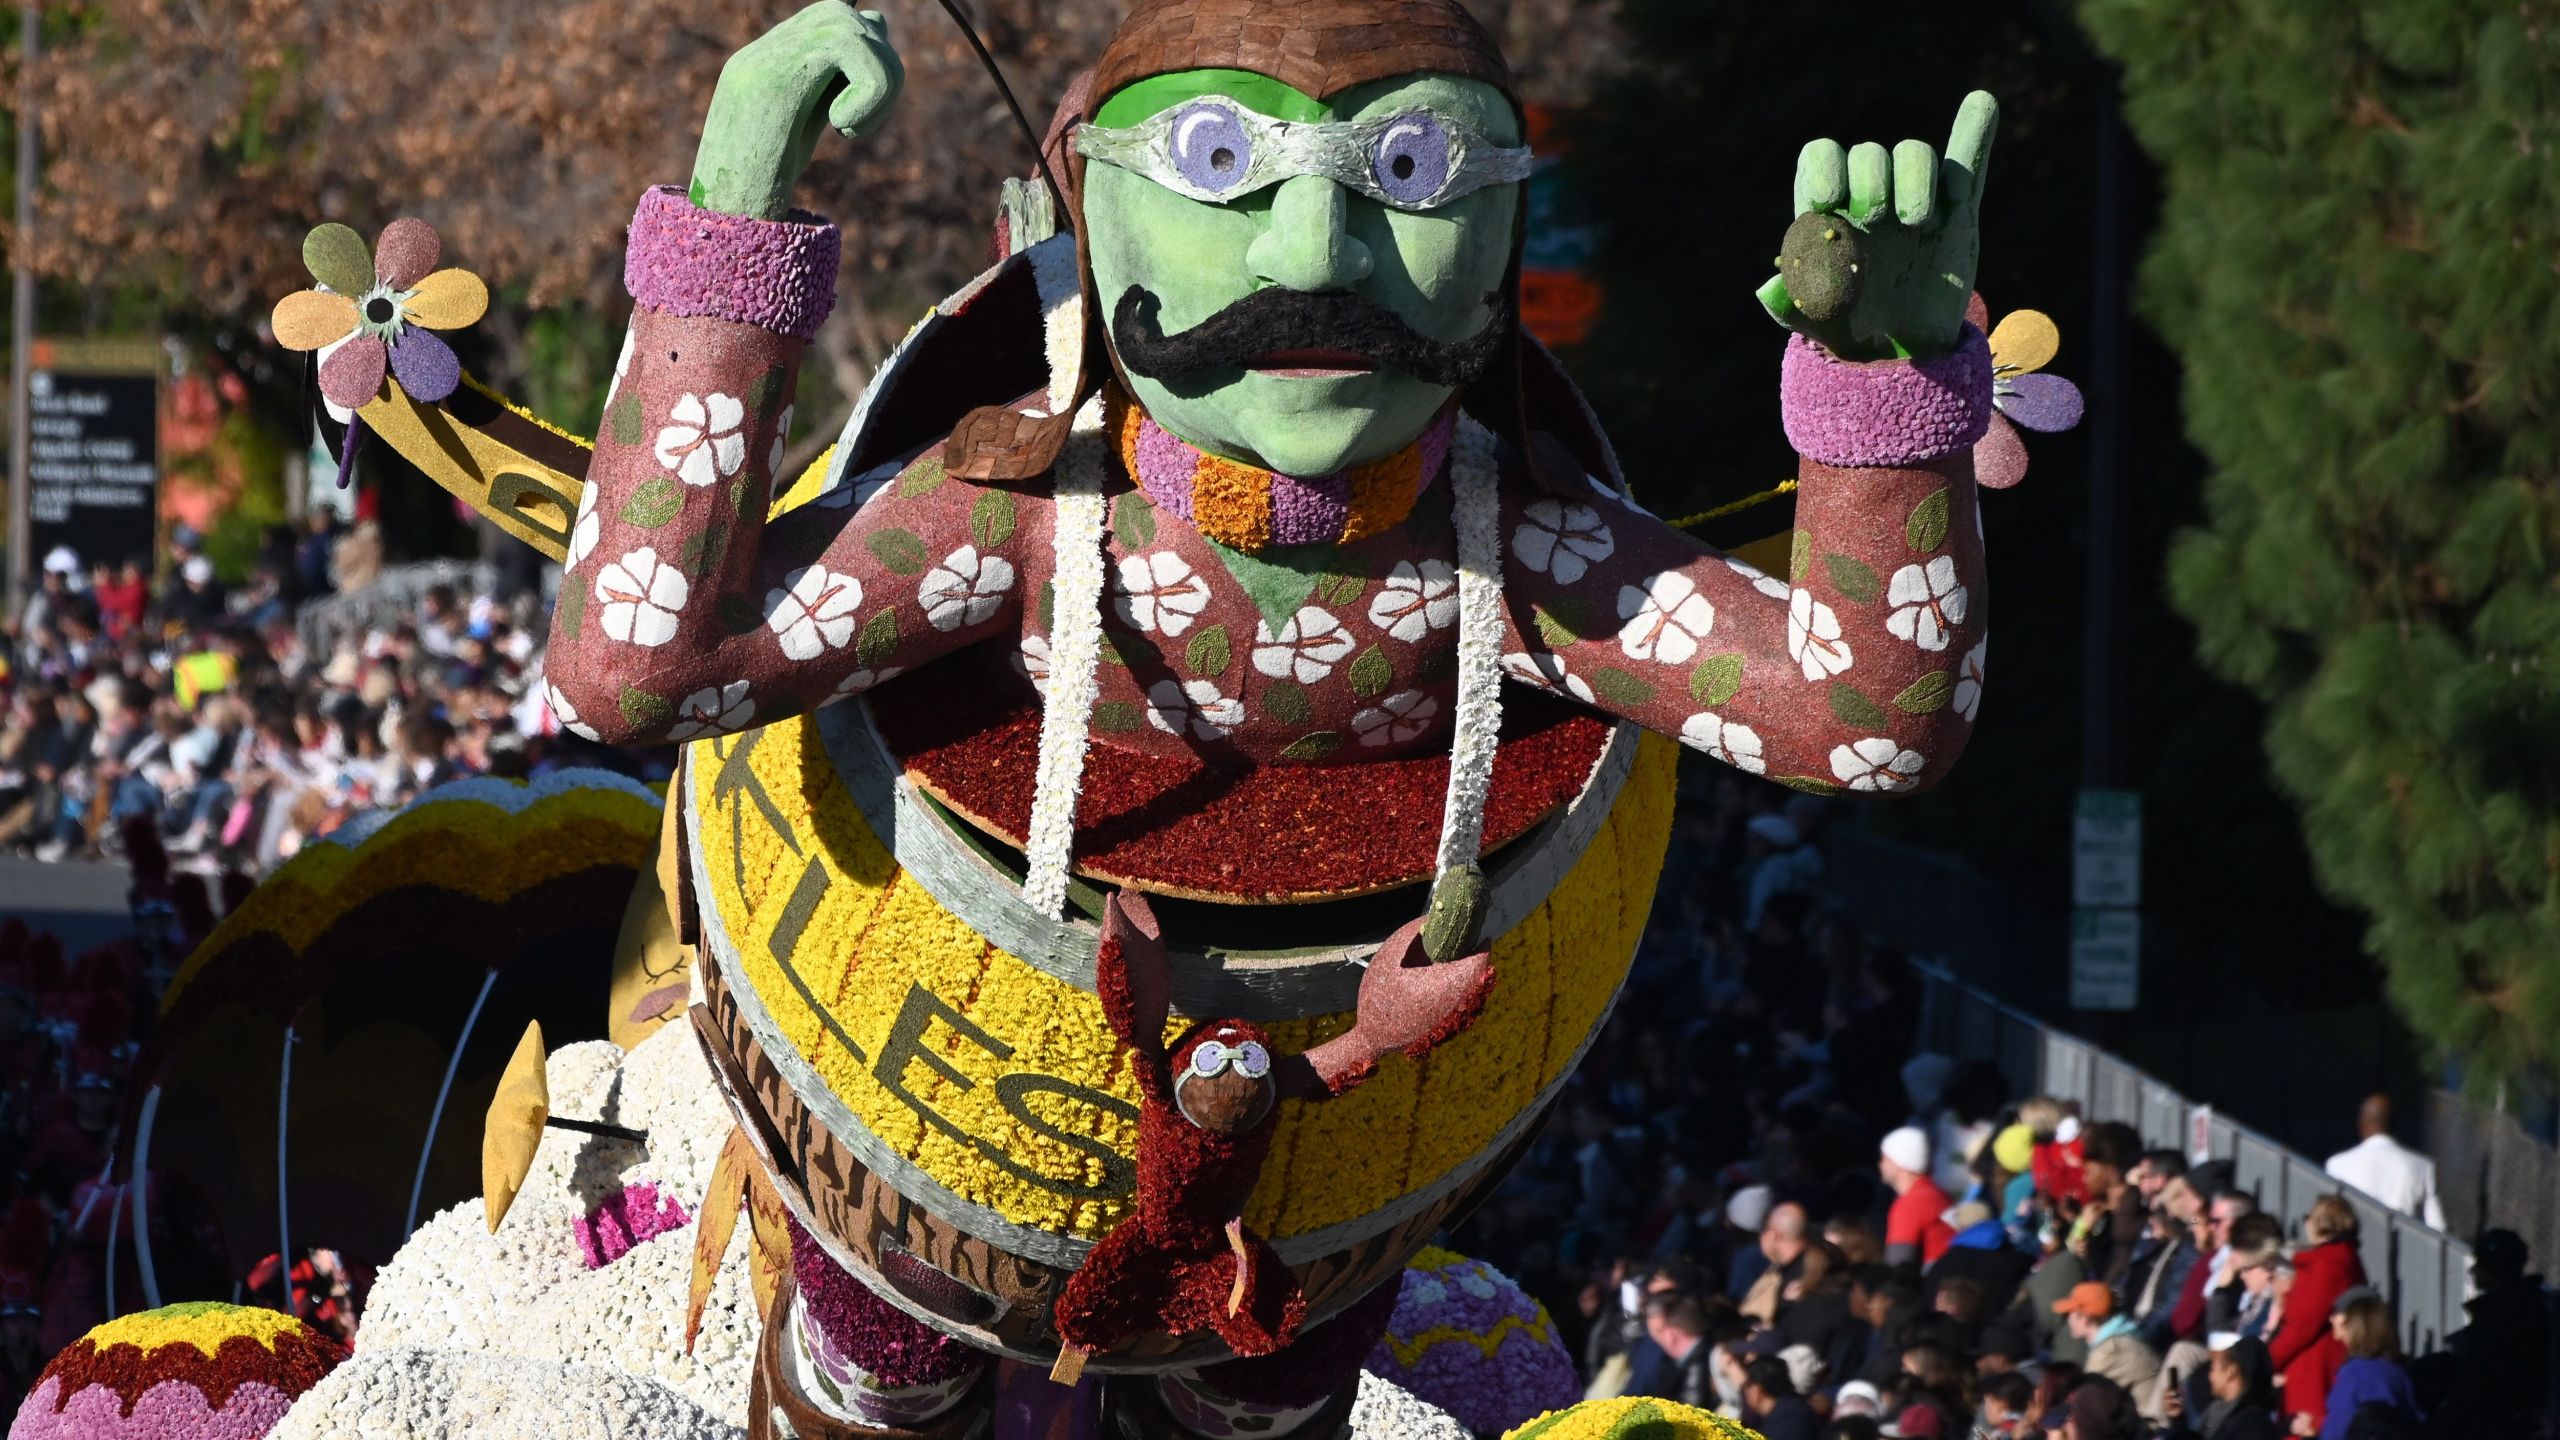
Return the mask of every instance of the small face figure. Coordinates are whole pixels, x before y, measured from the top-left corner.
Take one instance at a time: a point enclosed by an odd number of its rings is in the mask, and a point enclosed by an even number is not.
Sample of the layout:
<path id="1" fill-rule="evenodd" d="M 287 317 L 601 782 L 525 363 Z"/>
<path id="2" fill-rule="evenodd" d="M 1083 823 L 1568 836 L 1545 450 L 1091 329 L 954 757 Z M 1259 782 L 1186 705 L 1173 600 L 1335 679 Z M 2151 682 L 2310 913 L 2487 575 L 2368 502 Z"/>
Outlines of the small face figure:
<path id="1" fill-rule="evenodd" d="M 1251 1130 L 1269 1115 L 1276 1097 L 1268 1039 L 1257 1030 L 1237 1024 L 1215 1024 L 1174 1054 L 1175 1106 L 1192 1124 L 1214 1135 L 1231 1136 Z"/>
<path id="2" fill-rule="evenodd" d="M 1088 157 L 1083 202 L 1096 295 L 1122 369 L 1149 416 L 1181 439 L 1215 454 L 1295 475 L 1322 475 L 1391 455 L 1414 442 L 1455 392 L 1482 372 L 1511 319 L 1499 293 L 1510 262 L 1525 161 L 1516 111 L 1484 82 L 1428 73 L 1369 82 L 1320 100 L 1270 78 L 1238 70 L 1198 70 L 1147 78 L 1108 98 L 1079 144 Z"/>

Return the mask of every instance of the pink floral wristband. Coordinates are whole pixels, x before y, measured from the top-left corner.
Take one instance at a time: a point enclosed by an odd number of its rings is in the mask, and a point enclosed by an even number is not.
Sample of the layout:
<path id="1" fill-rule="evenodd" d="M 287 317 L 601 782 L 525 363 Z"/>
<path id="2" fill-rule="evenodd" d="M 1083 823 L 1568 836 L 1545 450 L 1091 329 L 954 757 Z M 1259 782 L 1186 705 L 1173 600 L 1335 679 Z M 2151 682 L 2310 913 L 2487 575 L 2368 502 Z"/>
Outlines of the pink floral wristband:
<path id="1" fill-rule="evenodd" d="M 1802 334 L 1789 339 L 1782 374 L 1782 411 L 1785 430 L 1797 454 L 1807 459 L 1837 467 L 1912 466 L 1969 448 L 1985 435 L 1992 410 L 1993 377 L 1987 341 L 1981 329 L 1968 324 L 1954 350 L 1928 360 L 1844 361 Z"/>
<path id="2" fill-rule="evenodd" d="M 695 206 L 679 188 L 661 186 L 644 194 L 632 220 L 626 260 L 626 287 L 639 305 L 680 317 L 713 317 L 756 326 L 803 340 L 810 339 L 832 310 L 841 248 L 840 231 L 819 217 L 796 211 L 786 220 L 762 220 L 716 212 Z"/>

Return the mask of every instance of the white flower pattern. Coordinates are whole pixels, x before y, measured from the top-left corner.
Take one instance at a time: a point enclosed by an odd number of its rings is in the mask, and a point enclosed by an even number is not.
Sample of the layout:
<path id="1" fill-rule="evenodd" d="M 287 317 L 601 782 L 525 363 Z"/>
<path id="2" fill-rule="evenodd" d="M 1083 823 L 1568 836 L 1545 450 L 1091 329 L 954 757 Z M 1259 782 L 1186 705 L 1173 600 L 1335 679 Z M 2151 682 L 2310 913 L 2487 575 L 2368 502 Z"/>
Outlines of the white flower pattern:
<path id="1" fill-rule="evenodd" d="M 1017 576 L 1013 565 L 1001 556 L 981 554 L 973 544 L 954 551 L 928 574 L 919 587 L 918 599 L 934 629 L 948 631 L 983 623 L 993 617 L 1000 609 Z"/>
<path id="2" fill-rule="evenodd" d="M 1505 673 L 1524 684 L 1551 692 L 1567 694 L 1585 704 L 1595 703 L 1595 694 L 1587 682 L 1569 672 L 1561 657 L 1549 652 L 1515 652 L 1502 656 L 1499 663 Z"/>
<path id="3" fill-rule="evenodd" d="M 1944 651 L 1951 642 L 1953 628 L 1962 623 L 1968 610 L 1969 590 L 1958 580 L 1954 557 L 1942 554 L 1923 565 L 1908 565 L 1896 572 L 1890 583 L 1888 602 L 1897 607 L 1887 620 L 1887 629 L 1898 638 L 1911 642 L 1924 651 Z"/>
<path id="4" fill-rule="evenodd" d="M 1423 735 L 1440 712 L 1440 701 L 1420 690 L 1410 690 L 1388 696 L 1376 707 L 1360 711 L 1353 717 L 1352 728 L 1362 745 L 1372 747 L 1406 743 Z"/>
<path id="5" fill-rule="evenodd" d="M 1013 659 L 1014 667 L 1045 700 L 1048 693 L 1048 680 L 1052 666 L 1051 648 L 1047 637 L 1034 633 L 1026 633 L 1021 639 L 1020 645 Z"/>
<path id="6" fill-rule="evenodd" d="M 1427 559 L 1420 562 L 1398 561 L 1367 611 L 1370 624 L 1388 634 L 1392 639 L 1409 643 L 1421 640 L 1430 631 L 1444 629 L 1458 622 L 1458 602 L 1455 568 L 1443 560 Z"/>
<path id="7" fill-rule="evenodd" d="M 591 555 L 600 538 L 600 517 L 596 509 L 600 485 L 592 481 L 583 486 L 576 520 L 564 560 L 566 569 L 574 571 Z"/>
<path id="8" fill-rule="evenodd" d="M 1790 657 L 1798 662 L 1807 681 L 1816 681 L 1848 671 L 1853 665 L 1853 651 L 1843 637 L 1840 622 L 1831 607 L 1813 599 L 1809 591 L 1799 588 L 1791 594 L 1787 632 Z"/>
<path id="9" fill-rule="evenodd" d="M 1829 757 L 1834 776 L 1852 791 L 1893 792 L 1913 788 L 1926 760 L 1919 752 L 1903 748 L 1890 737 L 1869 737 L 1835 747 Z"/>
<path id="10" fill-rule="evenodd" d="M 1951 704 L 1961 717 L 1970 723 L 1975 720 L 1984 685 L 1987 638 L 1985 634 L 1961 660 Z"/>
<path id="11" fill-rule="evenodd" d="M 903 667 L 889 667 L 876 670 L 858 669 L 850 673 L 840 682 L 832 693 L 830 700 L 840 700 L 859 695 L 903 673 Z"/>
<path id="12" fill-rule="evenodd" d="M 1789 598 L 1790 587 L 1786 582 L 1771 575 L 1746 561 L 1727 555 L 1723 561 L 1729 568 L 1753 586 L 1759 593 L 1772 599 L 1785 600 Z"/>
<path id="13" fill-rule="evenodd" d="M 678 706 L 676 724 L 668 731 L 668 740 L 679 743 L 696 739 L 706 735 L 734 733 L 747 727 L 755 712 L 755 703 L 749 695 L 751 681 L 737 680 L 724 687 L 705 688 L 689 696 Z"/>
<path id="14" fill-rule="evenodd" d="M 1524 507 L 1522 523 L 1515 530 L 1511 552 L 1534 571 L 1551 575 L 1558 583 L 1570 585 L 1584 577 L 1591 565 L 1608 559 L 1615 551 L 1614 535 L 1596 507 L 1544 497 Z"/>
<path id="15" fill-rule="evenodd" d="M 1754 775 L 1765 774 L 1766 765 L 1762 738 L 1750 726 L 1725 720 L 1711 712 L 1702 712 L 1690 717 L 1683 725 L 1679 737 L 1684 744 L 1732 767 Z"/>
<path id="16" fill-rule="evenodd" d="M 1695 656 L 1700 641 L 1710 633 L 1715 619 L 1714 607 L 1689 576 L 1673 569 L 1655 574 L 1643 587 L 1621 586 L 1618 609 L 1625 622 L 1618 636 L 1623 652 L 1632 659 L 1680 666 Z"/>
<path id="17" fill-rule="evenodd" d="M 1341 621 L 1318 606 L 1301 607 L 1275 634 L 1266 619 L 1257 622 L 1256 644 L 1251 657 L 1256 670 L 1268 677 L 1310 686 L 1327 678 L 1355 647 L 1355 641 Z"/>
<path id="18" fill-rule="evenodd" d="M 701 488 L 736 473 L 744 463 L 747 441 L 740 428 L 745 417 L 744 404 L 733 396 L 715 392 L 706 398 L 688 392 L 680 397 L 670 411 L 670 423 L 658 432 L 654 448 L 659 463 L 687 484 Z"/>
<path id="19" fill-rule="evenodd" d="M 779 485 L 782 481 L 781 472 L 796 411 L 796 404 L 786 407 L 777 421 L 768 454 L 767 475 Z"/>
<path id="20" fill-rule="evenodd" d="M 857 630 L 856 610 L 864 596 L 859 578 L 813 565 L 786 574 L 783 588 L 769 590 L 765 598 L 766 625 L 776 634 L 783 654 L 796 661 L 808 661 L 851 642 Z"/>
<path id="21" fill-rule="evenodd" d="M 1212 681 L 1199 680 L 1186 683 L 1166 678 L 1149 687 L 1149 720 L 1157 728 L 1170 734 L 1208 741 L 1222 740 L 1245 722 L 1246 712 L 1240 700 L 1223 695 Z"/>
<path id="22" fill-rule="evenodd" d="M 678 617 L 691 596 L 689 582 L 673 564 L 661 562 L 654 547 L 641 547 L 604 567 L 595 581 L 594 596 L 604 604 L 600 626 L 610 639 L 646 647 L 663 646 L 673 639 L 678 629 Z"/>
<path id="23" fill-rule="evenodd" d="M 543 689 L 544 702 L 561 728 L 590 740 L 600 740 L 599 732 L 581 722 L 574 706 L 556 686 L 546 682 Z"/>
<path id="24" fill-rule="evenodd" d="M 1212 586 L 1181 557 L 1166 549 L 1146 554 L 1126 556 L 1119 561 L 1112 599 L 1114 613 L 1125 623 L 1141 632 L 1176 637 L 1185 634 L 1210 603 Z"/>

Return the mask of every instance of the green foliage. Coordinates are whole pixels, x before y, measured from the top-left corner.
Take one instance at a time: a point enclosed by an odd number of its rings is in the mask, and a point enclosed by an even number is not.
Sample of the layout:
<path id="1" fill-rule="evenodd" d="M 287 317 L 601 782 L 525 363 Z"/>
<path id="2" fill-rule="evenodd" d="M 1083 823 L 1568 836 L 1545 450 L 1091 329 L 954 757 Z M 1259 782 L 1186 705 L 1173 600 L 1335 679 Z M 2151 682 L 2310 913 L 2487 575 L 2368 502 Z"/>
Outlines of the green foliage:
<path id="1" fill-rule="evenodd" d="M 2141 279 L 2143 311 L 2184 359 L 2186 429 L 2211 464 L 2203 523 L 2179 535 L 2167 574 L 2172 602 L 2197 628 L 2205 662 L 2268 702 L 2265 749 L 2277 780 L 2298 805 L 2319 880 L 2368 916 L 2367 941 L 2410 1023 L 2484 1084 L 2551 1064 L 2560 1021 L 2560 602 L 2560 183 L 2560 9 L 2544 0 L 2212 0 L 2081 0 L 2083 22 L 2125 69 L 2126 121 L 2164 170 L 2165 206 Z"/>
<path id="2" fill-rule="evenodd" d="M 287 446 L 275 430 L 247 411 L 233 411 L 222 419 L 213 447 L 228 457 L 241 476 L 240 490 L 217 515 L 205 534 L 204 550 L 225 583 L 246 582 L 259 559 L 266 530 L 287 520 L 283 472 Z"/>

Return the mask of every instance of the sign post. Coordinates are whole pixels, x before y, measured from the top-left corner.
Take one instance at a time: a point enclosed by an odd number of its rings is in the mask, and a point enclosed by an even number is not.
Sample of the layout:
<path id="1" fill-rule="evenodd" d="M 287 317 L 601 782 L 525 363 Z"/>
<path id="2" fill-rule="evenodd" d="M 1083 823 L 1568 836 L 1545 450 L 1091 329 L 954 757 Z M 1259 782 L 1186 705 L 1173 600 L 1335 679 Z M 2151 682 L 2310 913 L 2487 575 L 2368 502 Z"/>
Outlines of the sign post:
<path id="1" fill-rule="evenodd" d="M 27 385 L 29 436 L 27 446 L 29 550 L 38 559 L 60 546 L 69 548 L 86 564 L 149 561 L 156 541 L 160 473 L 158 443 L 161 347 L 150 340 L 38 340 L 34 345 Z"/>
<path id="2" fill-rule="evenodd" d="M 2074 825 L 2073 918 L 2071 949 L 2071 1005 L 2082 1010 L 2133 1010 L 2138 1004 L 2140 965 L 2141 848 L 2142 844 L 2141 795 L 2136 791 L 2092 790 L 2079 793 Z"/>

